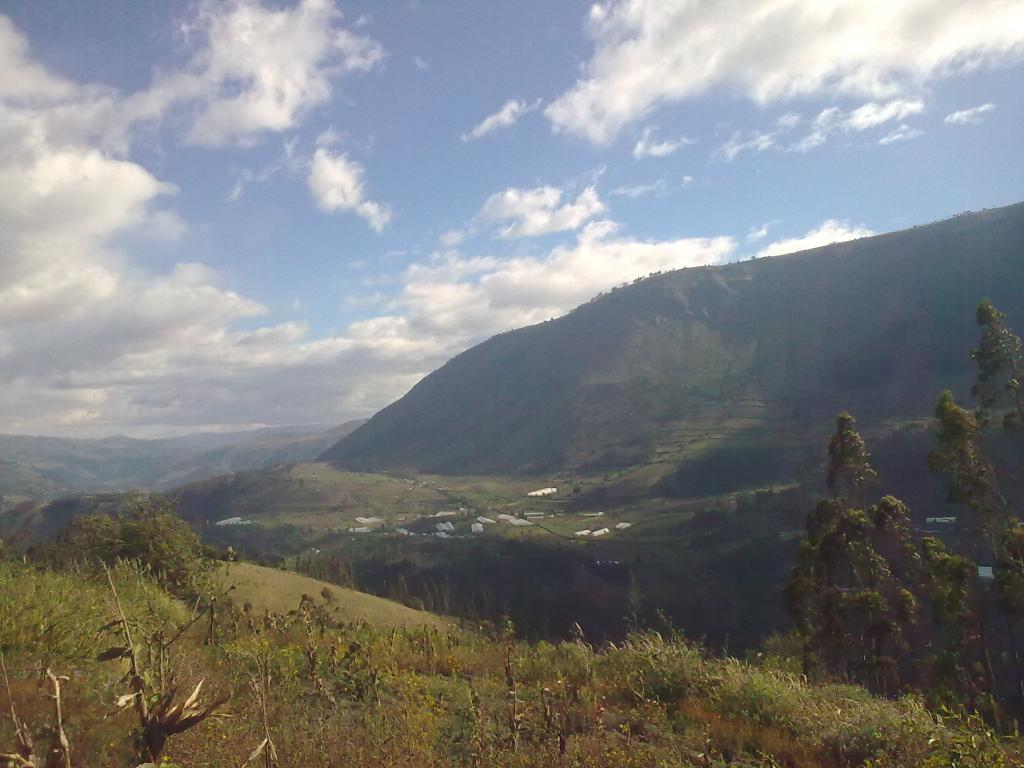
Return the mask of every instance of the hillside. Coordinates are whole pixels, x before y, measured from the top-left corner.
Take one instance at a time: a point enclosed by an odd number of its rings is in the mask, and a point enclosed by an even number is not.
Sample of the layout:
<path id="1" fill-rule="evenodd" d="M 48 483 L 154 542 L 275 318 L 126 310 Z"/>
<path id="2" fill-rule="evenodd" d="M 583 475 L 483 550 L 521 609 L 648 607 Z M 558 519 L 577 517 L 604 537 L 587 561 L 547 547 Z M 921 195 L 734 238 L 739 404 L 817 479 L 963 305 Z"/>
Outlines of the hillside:
<path id="1" fill-rule="evenodd" d="M 415 610 L 396 602 L 324 582 L 306 576 L 248 563 L 239 562 L 221 565 L 220 574 L 225 586 L 234 587 L 229 597 L 238 607 L 248 603 L 260 614 L 265 610 L 278 614 L 284 614 L 298 606 L 304 594 L 324 601 L 333 620 L 341 622 L 363 621 L 378 627 L 418 626 L 449 627 L 451 623 L 431 613 Z M 328 599 L 323 590 L 331 595 Z"/>
<path id="2" fill-rule="evenodd" d="M 362 424 L 361 419 L 333 427 L 284 427 L 228 433 L 204 433 L 171 438 L 147 440 L 119 437 L 99 439 L 81 439 L 20 435 L 0 435 L 0 495 L 38 498 L 53 498 L 61 494 L 79 491 L 110 491 L 141 488 L 152 489 L 165 488 L 230 472 L 309 460 Z"/>
<path id="3" fill-rule="evenodd" d="M 975 765 L 1005 768 L 1020 764 L 1024 750 L 1019 736 L 1000 738 L 977 717 L 933 715 L 918 696 L 881 699 L 856 686 L 827 681 L 813 684 L 791 670 L 795 661 L 774 649 L 749 662 L 710 656 L 697 644 L 651 632 L 633 634 L 625 643 L 596 648 L 584 641 L 528 644 L 499 631 L 442 630 L 431 626 L 393 628 L 338 620 L 319 594 L 306 611 L 268 618 L 220 608 L 207 620 L 207 602 L 180 603 L 126 563 L 112 569 L 118 604 L 105 580 L 81 569 L 62 571 L 0 559 L 0 645 L 4 650 L 4 704 L 15 717 L 0 717 L 0 760 L 9 765 L 41 764 L 62 742 L 73 766 L 150 764 L 212 767 L 265 764 L 263 748 L 272 740 L 276 765 L 413 766 L 586 766 L 594 768 L 636 768 L 652 766 L 777 766 L 847 768 L 868 765 L 928 768 Z M 170 722 L 165 739 L 144 739 L 137 708 L 113 703 L 132 699 L 131 683 L 164 707 L 146 721 Z M 144 674 L 135 683 L 117 626 L 121 606 Z M 57 719 L 49 681 L 38 670 L 48 669 L 61 686 L 64 719 Z M 15 729 L 21 721 L 35 746 L 33 762 L 7 752 L 33 753 Z M 160 666 L 148 662 L 162 649 Z M 197 608 L 201 622 L 188 621 Z"/>
<path id="4" fill-rule="evenodd" d="M 988 296 L 1007 312 L 1012 325 L 1024 326 L 1024 204 L 957 216 L 937 223 L 790 255 L 660 274 L 600 296 L 559 319 L 493 337 L 451 360 L 322 456 L 336 465 L 359 470 L 410 469 L 444 474 L 538 472 L 565 468 L 596 471 L 650 462 L 699 467 L 696 474 L 711 487 L 686 489 L 688 493 L 721 492 L 723 477 L 735 487 L 788 481 L 818 461 L 821 441 L 838 409 L 851 409 L 869 435 L 879 435 L 907 421 L 929 416 L 935 395 L 946 386 L 966 395 L 972 368 L 967 353 L 977 339 L 972 313 L 979 298 Z"/>

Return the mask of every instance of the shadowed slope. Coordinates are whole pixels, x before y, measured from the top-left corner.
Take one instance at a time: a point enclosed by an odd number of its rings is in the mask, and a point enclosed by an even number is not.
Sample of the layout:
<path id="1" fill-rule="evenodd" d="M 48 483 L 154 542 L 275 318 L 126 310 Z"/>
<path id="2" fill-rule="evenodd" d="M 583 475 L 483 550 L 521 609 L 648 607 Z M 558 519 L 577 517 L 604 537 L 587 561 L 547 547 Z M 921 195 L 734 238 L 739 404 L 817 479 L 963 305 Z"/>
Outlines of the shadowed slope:
<path id="1" fill-rule="evenodd" d="M 529 472 L 562 468 L 601 469 L 654 461 L 672 463 L 732 450 L 734 463 L 767 461 L 777 464 L 762 480 L 781 480 L 805 462 L 823 424 L 844 407 L 858 414 L 865 428 L 929 414 L 936 392 L 949 385 L 964 392 L 973 370 L 967 352 L 976 340 L 972 311 L 979 298 L 988 296 L 1009 312 L 1011 323 L 1020 326 L 1024 279 L 1024 203 L 961 216 L 933 224 L 785 256 L 661 274 L 600 296 L 560 319 L 496 336 L 458 356 L 325 453 L 322 458 L 345 467 L 367 470 L 410 468 L 439 473 Z"/>

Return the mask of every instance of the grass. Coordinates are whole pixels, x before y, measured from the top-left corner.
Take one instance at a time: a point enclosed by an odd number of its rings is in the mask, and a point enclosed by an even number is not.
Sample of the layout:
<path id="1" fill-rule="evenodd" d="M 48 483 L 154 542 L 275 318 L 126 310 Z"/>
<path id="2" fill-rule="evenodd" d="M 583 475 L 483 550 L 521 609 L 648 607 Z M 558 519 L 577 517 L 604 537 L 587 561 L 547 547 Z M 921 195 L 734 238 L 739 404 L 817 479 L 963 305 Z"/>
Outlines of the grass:
<path id="1" fill-rule="evenodd" d="M 298 606 L 304 594 L 324 602 L 333 620 L 340 622 L 365 622 L 371 625 L 385 628 L 427 626 L 444 629 L 451 625 L 451 621 L 424 611 L 419 611 L 386 599 L 331 584 L 298 574 L 248 563 L 223 563 L 218 570 L 217 576 L 225 588 L 232 587 L 231 599 L 238 606 L 249 604 L 259 613 L 266 611 L 276 614 L 284 614 Z M 323 600 L 324 591 L 331 596 Z"/>
<path id="2" fill-rule="evenodd" d="M 1024 759 L 1020 738 L 998 738 L 977 719 L 929 713 L 916 697 L 881 700 L 858 688 L 844 685 L 809 685 L 800 677 L 777 668 L 710 656 L 685 639 L 644 632 L 596 649 L 584 641 L 524 643 L 492 625 L 469 630 L 426 625 L 394 628 L 324 615 L 320 601 L 269 620 L 247 621 L 244 614 L 221 610 L 211 638 L 203 620 L 186 633 L 168 662 L 187 691 L 203 678 L 205 697 L 229 697 L 224 715 L 170 738 L 164 765 L 215 767 L 238 766 L 269 735 L 282 765 L 430 768 L 444 766 L 615 768 L 681 767 L 812 768 L 938 768 L 950 765 L 1009 768 Z M 0 560 L 0 642 L 11 677 L 12 704 L 40 744 L 48 743 L 53 706 L 34 681 L 42 664 L 65 676 L 65 724 L 74 766 L 130 766 L 138 728 L 130 711 L 117 711 L 112 703 L 124 688 L 125 661 L 97 662 L 96 655 L 109 641 L 96 630 L 111 618 L 111 600 L 102 583 L 91 574 L 46 571 Z M 191 612 L 130 567 L 114 571 L 119 593 L 136 635 L 184 621 Z M 14 733 L 8 718 L 0 719 L 0 752 L 13 746 Z M 234 565 L 235 575 L 261 572 Z M 261 689 L 266 695 L 266 727 L 264 723 Z"/>

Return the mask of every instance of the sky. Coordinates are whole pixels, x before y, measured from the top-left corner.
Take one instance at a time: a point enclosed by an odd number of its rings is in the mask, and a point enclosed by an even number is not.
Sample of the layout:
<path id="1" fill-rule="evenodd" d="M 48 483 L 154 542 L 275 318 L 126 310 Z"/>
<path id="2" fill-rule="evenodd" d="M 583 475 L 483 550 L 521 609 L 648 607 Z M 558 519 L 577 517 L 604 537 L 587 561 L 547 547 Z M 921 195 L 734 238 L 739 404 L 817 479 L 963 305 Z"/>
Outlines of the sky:
<path id="1" fill-rule="evenodd" d="M 191 3 L 156 0 L 5 0 L 0 6 L 0 432 L 88 437 L 122 434 L 145 437 L 290 424 L 332 424 L 371 415 L 451 357 L 494 334 L 560 316 L 603 290 L 655 271 L 781 254 L 1024 200 L 1024 0 L 611 0 L 599 4 L 542 0 L 200 0 Z"/>

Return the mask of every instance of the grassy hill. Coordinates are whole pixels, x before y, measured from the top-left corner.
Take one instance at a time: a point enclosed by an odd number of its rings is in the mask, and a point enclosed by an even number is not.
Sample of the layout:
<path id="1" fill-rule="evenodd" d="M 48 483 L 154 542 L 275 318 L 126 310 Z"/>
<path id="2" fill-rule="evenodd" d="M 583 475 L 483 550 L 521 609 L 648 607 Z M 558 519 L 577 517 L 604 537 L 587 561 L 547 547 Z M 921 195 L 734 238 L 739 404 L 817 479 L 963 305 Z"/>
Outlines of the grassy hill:
<path id="1" fill-rule="evenodd" d="M 225 587 L 234 587 L 229 598 L 239 606 L 249 603 L 258 612 L 269 611 L 276 614 L 284 614 L 297 608 L 304 594 L 324 603 L 333 620 L 343 622 L 365 621 L 369 624 L 382 627 L 417 626 L 448 627 L 452 623 L 430 613 L 416 610 L 386 599 L 331 584 L 298 574 L 248 563 L 239 562 L 220 565 L 218 577 Z"/>
<path id="2" fill-rule="evenodd" d="M 498 631 L 441 630 L 428 626 L 396 629 L 294 614 L 251 622 L 242 614 L 219 609 L 214 622 L 188 623 L 194 608 L 170 597 L 146 576 L 121 565 L 112 574 L 143 674 L 133 679 L 117 628 L 118 608 L 101 573 L 55 571 L 0 558 L 0 641 L 8 680 L 3 698 L 34 741 L 37 766 L 59 742 L 51 685 L 40 668 L 62 677 L 63 734 L 72 766 L 128 766 L 152 761 L 165 766 L 240 766 L 270 739 L 280 765 L 409 766 L 587 766 L 591 768 L 710 767 L 944 768 L 953 765 L 1010 768 L 1024 759 L 1020 737 L 999 737 L 978 718 L 948 713 L 939 719 L 918 696 L 878 699 L 859 687 L 829 681 L 813 684 L 790 670 L 794 660 L 774 649 L 747 661 L 714 657 L 681 637 L 638 632 L 621 644 L 596 648 L 584 641 L 530 644 Z M 140 716 L 131 703 L 131 679 L 153 700 L 175 705 L 149 709 L 152 722 L 174 724 L 183 704 L 190 717 L 161 744 L 159 756 L 141 752 Z M 18 746 L 12 718 L 0 718 L 0 756 Z M 200 716 L 206 706 L 219 701 L 218 717 Z M 25 765 L 16 758 L 2 757 L 8 765 Z"/>
<path id="3" fill-rule="evenodd" d="M 876 437 L 929 414 L 936 394 L 947 386 L 965 395 L 973 368 L 966 353 L 977 340 L 972 313 L 979 298 L 988 296 L 1007 312 L 1012 325 L 1024 326 L 1024 204 L 959 216 L 933 224 L 790 255 L 656 275 L 598 297 L 559 319 L 494 337 L 451 360 L 322 456 L 339 466 L 360 470 L 411 469 L 440 474 L 545 472 L 564 468 L 591 472 L 652 462 L 667 468 L 700 462 L 699 482 L 688 493 L 721 492 L 741 474 L 742 486 L 784 482 L 802 476 L 818 461 L 821 443 L 837 410 L 853 410 L 869 437 Z"/>

